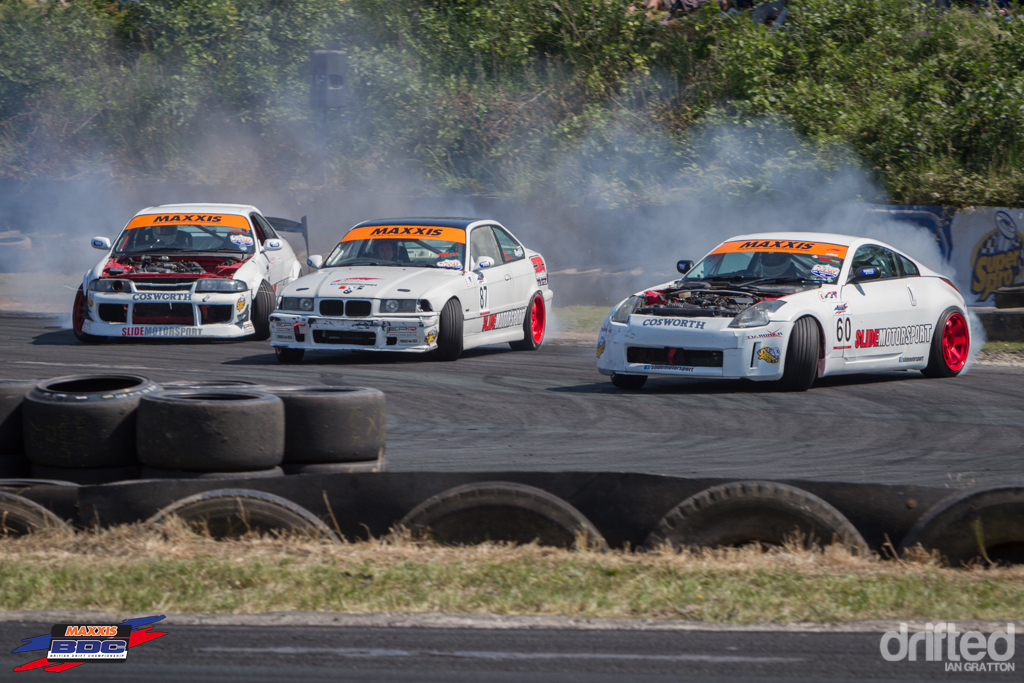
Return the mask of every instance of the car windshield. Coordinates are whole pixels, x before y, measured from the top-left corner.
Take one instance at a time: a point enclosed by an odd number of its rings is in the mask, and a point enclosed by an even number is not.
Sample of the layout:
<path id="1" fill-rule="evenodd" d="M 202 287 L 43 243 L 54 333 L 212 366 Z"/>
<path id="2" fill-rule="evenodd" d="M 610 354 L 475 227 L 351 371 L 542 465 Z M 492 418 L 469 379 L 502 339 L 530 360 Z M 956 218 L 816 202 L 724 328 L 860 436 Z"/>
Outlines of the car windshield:
<path id="1" fill-rule="evenodd" d="M 340 242 L 324 263 L 324 267 L 368 265 L 440 268 L 462 270 L 464 263 L 465 243 L 443 239 L 401 238 L 376 238 L 374 239 L 359 239 Z"/>
<path id="2" fill-rule="evenodd" d="M 201 251 L 218 251 L 251 254 L 255 252 L 255 241 L 250 228 L 226 225 L 204 225 L 179 223 L 177 224 L 161 224 L 127 228 L 122 234 L 115 245 L 115 252 L 122 254 L 133 254 L 147 252 Z"/>
<path id="3" fill-rule="evenodd" d="M 777 240 L 727 242 L 716 249 L 697 264 L 684 276 L 683 281 L 723 281 L 740 285 L 760 283 L 806 282 L 832 284 L 837 282 L 848 247 L 832 244 L 802 241 Z"/>

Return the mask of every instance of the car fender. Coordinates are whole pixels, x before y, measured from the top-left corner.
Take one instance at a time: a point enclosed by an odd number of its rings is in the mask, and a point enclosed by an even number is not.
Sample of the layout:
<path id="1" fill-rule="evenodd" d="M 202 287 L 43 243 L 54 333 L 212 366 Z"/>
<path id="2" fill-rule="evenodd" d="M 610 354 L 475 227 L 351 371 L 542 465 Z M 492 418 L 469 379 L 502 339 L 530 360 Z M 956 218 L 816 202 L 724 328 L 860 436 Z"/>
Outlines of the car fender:
<path id="1" fill-rule="evenodd" d="M 244 281 L 254 297 L 261 283 L 265 278 L 265 273 L 259 269 L 258 264 L 254 259 L 250 259 L 236 270 L 232 279 Z"/>

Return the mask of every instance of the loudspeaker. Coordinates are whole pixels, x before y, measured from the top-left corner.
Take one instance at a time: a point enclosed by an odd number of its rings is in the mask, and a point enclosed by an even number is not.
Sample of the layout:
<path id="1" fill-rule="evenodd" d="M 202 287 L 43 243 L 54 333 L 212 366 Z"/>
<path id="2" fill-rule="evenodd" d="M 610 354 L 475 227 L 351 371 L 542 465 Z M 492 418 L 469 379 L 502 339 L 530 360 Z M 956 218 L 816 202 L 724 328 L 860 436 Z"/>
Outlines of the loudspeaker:
<path id="1" fill-rule="evenodd" d="M 341 107 L 345 106 L 345 87 L 347 60 L 347 53 L 340 51 L 318 50 L 311 52 L 310 61 L 310 70 L 312 78 L 310 100 L 311 107 L 315 109 Z"/>

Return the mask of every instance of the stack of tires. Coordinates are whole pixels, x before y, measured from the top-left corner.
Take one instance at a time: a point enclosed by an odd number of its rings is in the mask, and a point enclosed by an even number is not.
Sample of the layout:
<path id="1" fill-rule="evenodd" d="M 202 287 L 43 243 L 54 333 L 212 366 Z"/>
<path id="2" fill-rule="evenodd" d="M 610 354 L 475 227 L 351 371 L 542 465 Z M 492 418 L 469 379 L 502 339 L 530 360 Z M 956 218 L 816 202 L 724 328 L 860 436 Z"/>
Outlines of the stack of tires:
<path id="1" fill-rule="evenodd" d="M 26 477 L 31 475 L 31 464 L 25 455 L 23 432 L 22 408 L 25 395 L 33 389 L 36 384 L 36 380 L 0 380 L 0 478 L 9 478 Z"/>

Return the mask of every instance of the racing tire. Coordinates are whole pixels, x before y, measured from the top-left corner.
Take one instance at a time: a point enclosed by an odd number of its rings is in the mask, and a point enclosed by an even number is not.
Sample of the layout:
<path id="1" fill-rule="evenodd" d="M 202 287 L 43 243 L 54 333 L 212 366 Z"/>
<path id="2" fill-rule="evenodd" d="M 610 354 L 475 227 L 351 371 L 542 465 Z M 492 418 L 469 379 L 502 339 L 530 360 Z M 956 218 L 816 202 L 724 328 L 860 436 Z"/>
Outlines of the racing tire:
<path id="1" fill-rule="evenodd" d="M 274 347 L 278 362 L 282 364 L 300 364 L 303 358 L 305 349 L 298 348 Z"/>
<path id="2" fill-rule="evenodd" d="M 804 490 L 784 484 L 766 481 L 740 481 L 712 487 L 687 498 L 665 515 L 651 531 L 644 543 L 644 548 L 653 549 L 667 544 L 675 548 L 690 547 L 736 547 L 754 543 L 776 546 L 782 545 L 797 532 L 806 541 L 820 543 L 841 542 L 851 553 L 867 555 L 868 544 L 845 516 L 824 500 Z"/>
<path id="3" fill-rule="evenodd" d="M 261 281 L 257 293 L 253 299 L 251 319 L 254 327 L 253 339 L 257 341 L 264 341 L 270 338 L 271 333 L 269 317 L 274 310 L 275 304 L 273 291 L 266 281 Z"/>
<path id="4" fill-rule="evenodd" d="M 137 409 L 142 398 L 160 390 L 158 385 L 144 377 L 133 375 L 78 375 L 59 377 L 41 382 L 25 396 L 22 406 L 25 446 L 25 454 L 34 465 L 64 468 L 99 468 L 137 465 L 136 432 Z"/>
<path id="5" fill-rule="evenodd" d="M 258 479 L 280 477 L 285 475 L 281 467 L 274 467 L 269 469 L 238 472 L 206 472 L 175 470 L 166 470 L 148 467 L 142 467 L 138 479 L 157 479 L 161 480 L 170 479 Z"/>
<path id="6" fill-rule="evenodd" d="M 523 324 L 524 340 L 509 342 L 509 346 L 514 350 L 531 351 L 539 349 L 543 344 L 546 338 L 546 310 L 545 303 L 542 293 L 536 292 L 532 298 L 525 315 Z"/>
<path id="7" fill-rule="evenodd" d="M 799 392 L 806 391 L 812 386 L 817 374 L 820 343 L 820 332 L 817 324 L 813 318 L 808 315 L 797 320 L 792 330 L 786 352 L 784 369 L 782 377 L 779 381 L 779 388 L 783 391 Z"/>
<path id="8" fill-rule="evenodd" d="M 386 405 L 384 393 L 377 389 L 341 386 L 299 386 L 295 387 L 270 387 L 265 390 L 283 400 L 284 408 L 285 439 L 283 463 L 334 463 L 376 460 L 382 457 L 386 442 Z"/>
<path id="9" fill-rule="evenodd" d="M 991 486 L 971 488 L 955 494 L 938 503 L 918 520 L 902 541 L 900 548 L 901 555 L 918 545 L 929 551 L 938 551 L 953 567 L 969 563 L 979 558 L 993 562 L 1024 564 L 1024 480 Z"/>
<path id="10" fill-rule="evenodd" d="M 614 386 L 620 389 L 629 390 L 638 390 L 642 388 L 648 379 L 647 375 L 636 375 L 615 373 L 611 377 L 611 381 Z"/>
<path id="11" fill-rule="evenodd" d="M 315 475 L 343 473 L 347 474 L 360 473 L 374 473 L 386 471 L 386 461 L 382 458 L 374 460 L 359 462 L 329 463 L 285 463 L 281 466 L 286 475 L 314 474 Z"/>
<path id="12" fill-rule="evenodd" d="M 140 402 L 137 421 L 138 457 L 144 466 L 164 470 L 178 470 L 204 472 L 241 472 L 267 469 L 281 465 L 284 453 L 284 406 L 280 398 L 267 393 L 235 390 L 165 390 L 146 397 Z"/>
<path id="13" fill-rule="evenodd" d="M 67 525 L 51 511 L 35 502 L 14 494 L 0 491 L 0 536 L 22 535 L 47 529 L 68 529 Z"/>
<path id="14" fill-rule="evenodd" d="M 495 541 L 572 548 L 581 537 L 588 547 L 608 551 L 607 542 L 596 528 L 582 513 L 565 501 L 541 489 L 517 483 L 493 481 L 473 483 L 453 488 L 425 500 L 404 516 L 399 525 L 419 534 L 426 534 L 439 542 L 450 545 L 469 545 Z"/>
<path id="15" fill-rule="evenodd" d="M 240 390 L 247 391 L 265 391 L 265 386 L 257 383 L 243 380 L 215 379 L 209 380 L 187 381 L 165 383 L 161 384 L 161 387 L 166 390 L 193 389 L 200 389 L 204 390 L 215 389 Z"/>
<path id="16" fill-rule="evenodd" d="M 24 450 L 22 408 L 24 396 L 34 388 L 36 381 L 16 380 L 0 380 L 0 455 L 9 455 L 22 454 Z"/>
<path id="17" fill-rule="evenodd" d="M 962 311 L 955 307 L 950 307 L 940 316 L 935 328 L 930 348 L 928 365 L 920 371 L 927 377 L 933 378 L 954 377 L 961 373 L 966 364 L 970 349 L 970 338 L 969 325 Z"/>
<path id="18" fill-rule="evenodd" d="M 457 360 L 463 351 L 464 319 L 459 298 L 452 298 L 446 303 L 441 312 L 437 343 L 437 348 L 433 353 L 434 360 L 447 362 Z"/>
<path id="19" fill-rule="evenodd" d="M 205 531 L 215 538 L 235 538 L 250 532 L 264 533 L 286 533 L 336 541 L 338 537 L 327 525 L 308 510 L 280 496 L 259 491 L 243 489 L 217 489 L 196 494 L 175 502 L 163 508 L 150 518 L 146 523 L 158 523 L 175 516 L 199 531 Z"/>
<path id="20" fill-rule="evenodd" d="M 35 464 L 31 465 L 31 478 L 37 479 L 69 482 L 84 486 L 108 484 L 108 483 L 138 479 L 140 469 L 138 465 L 131 466 L 82 468 L 76 467 L 51 467 Z"/>
<path id="21" fill-rule="evenodd" d="M 106 337 L 87 334 L 83 332 L 84 323 L 88 316 L 88 311 L 87 298 L 81 285 L 77 292 L 73 306 L 72 317 L 72 327 L 75 337 L 82 343 L 93 345 L 100 344 L 106 341 Z"/>

